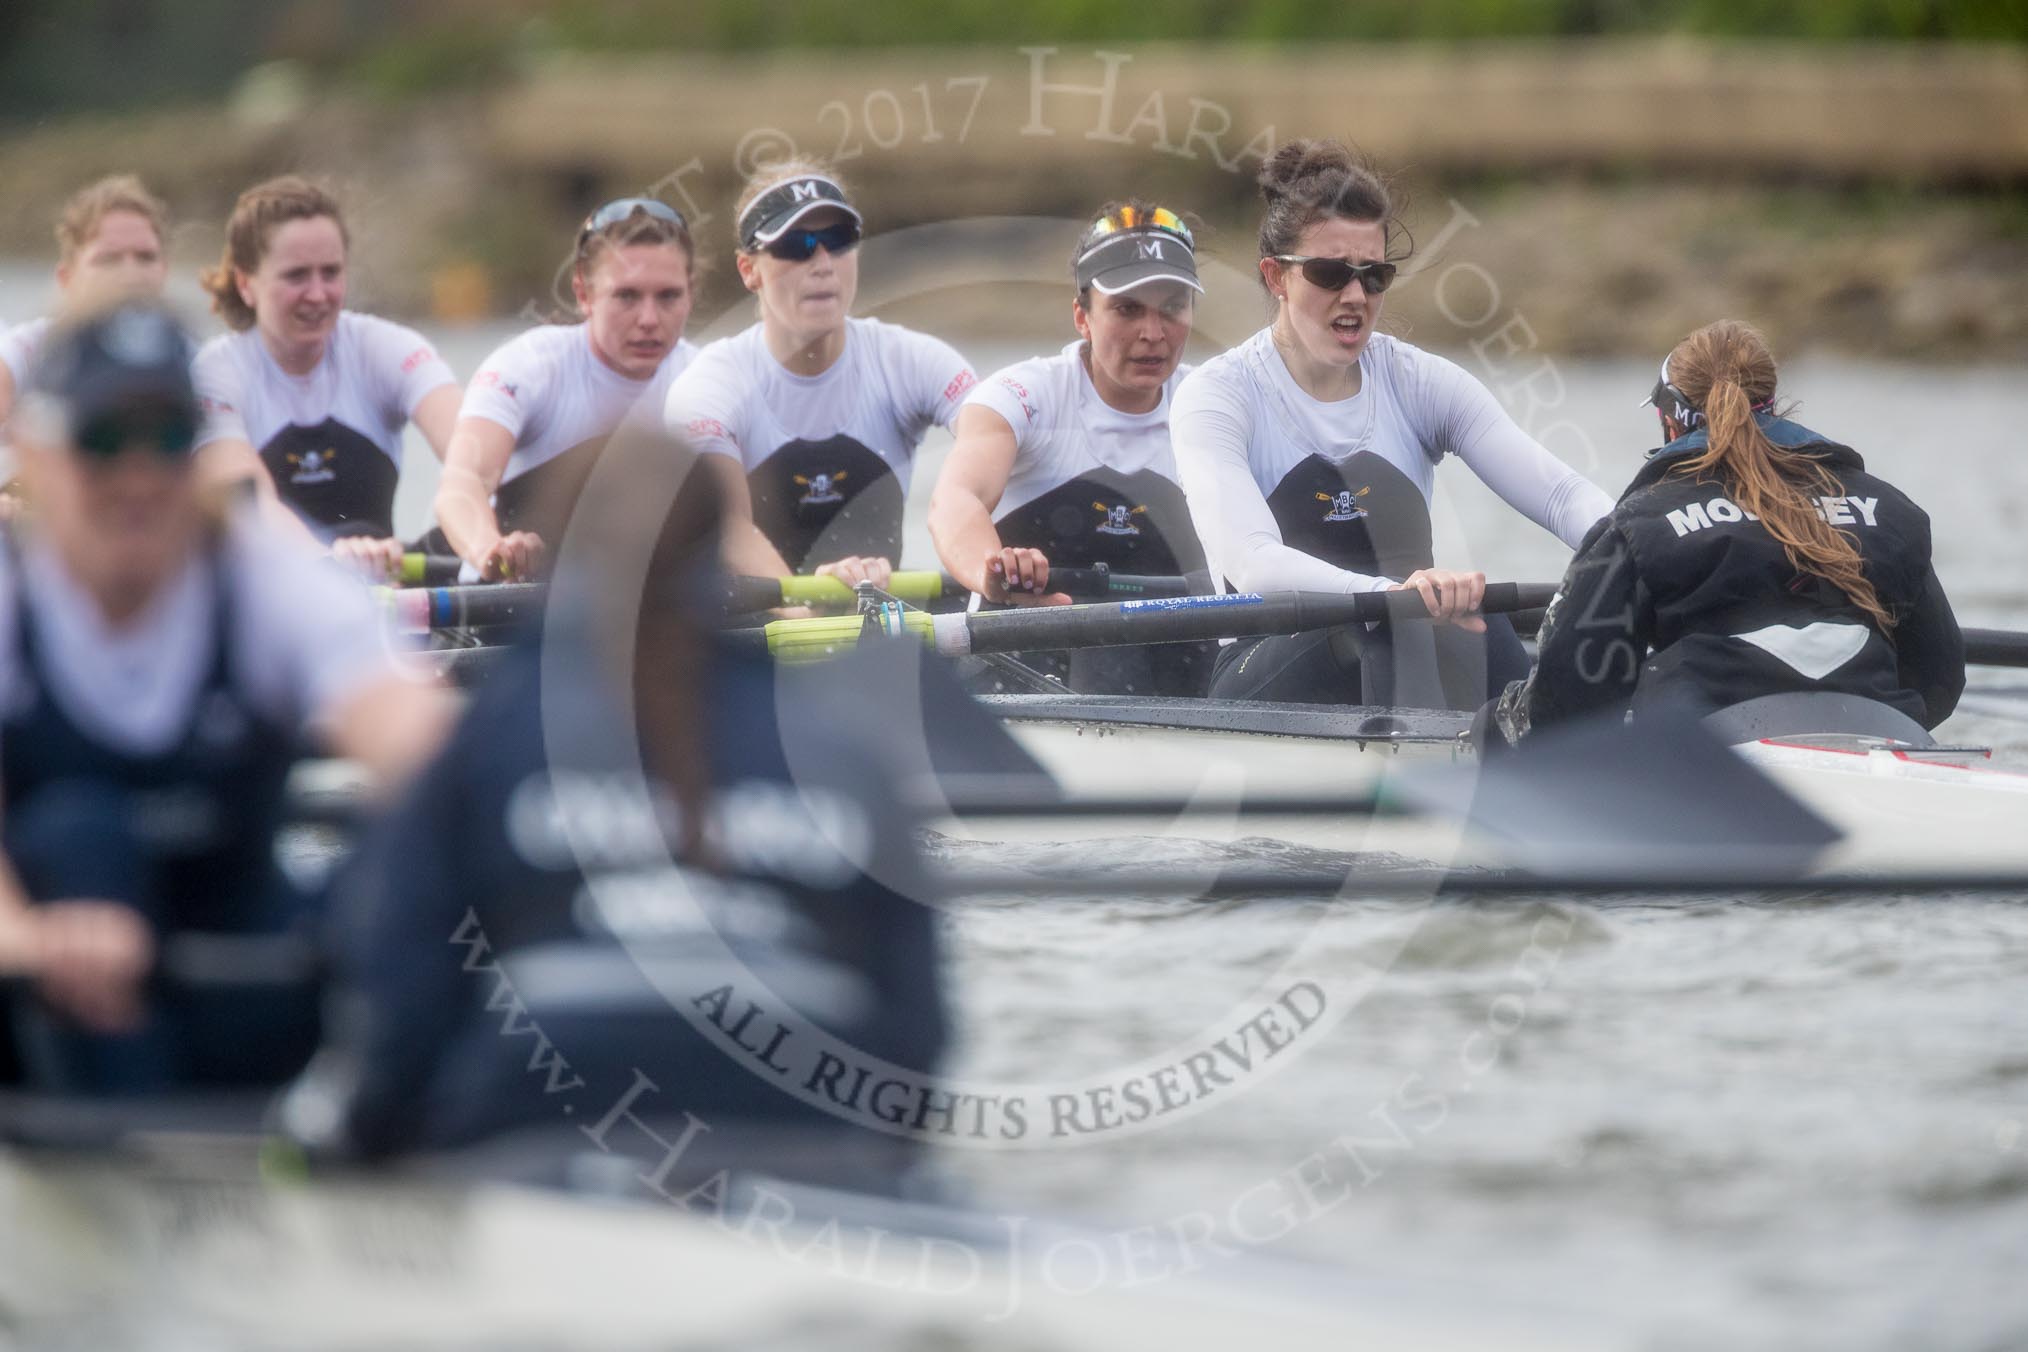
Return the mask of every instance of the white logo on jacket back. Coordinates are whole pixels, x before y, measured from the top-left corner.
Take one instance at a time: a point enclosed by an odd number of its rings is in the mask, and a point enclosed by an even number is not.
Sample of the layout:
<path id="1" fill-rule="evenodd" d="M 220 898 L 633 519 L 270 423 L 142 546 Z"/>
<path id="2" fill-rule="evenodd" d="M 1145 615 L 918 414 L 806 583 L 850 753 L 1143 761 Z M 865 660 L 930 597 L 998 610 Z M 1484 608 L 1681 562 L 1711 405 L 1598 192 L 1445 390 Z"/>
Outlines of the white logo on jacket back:
<path id="1" fill-rule="evenodd" d="M 1703 503 L 1692 503 L 1683 508 L 1667 512 L 1667 519 L 1677 538 L 1719 524 L 1733 524 L 1745 520 L 1758 521 L 1757 517 L 1721 495 Z M 1815 500 L 1817 514 L 1829 524 L 1875 526 L 1878 497 L 1824 496 Z"/>

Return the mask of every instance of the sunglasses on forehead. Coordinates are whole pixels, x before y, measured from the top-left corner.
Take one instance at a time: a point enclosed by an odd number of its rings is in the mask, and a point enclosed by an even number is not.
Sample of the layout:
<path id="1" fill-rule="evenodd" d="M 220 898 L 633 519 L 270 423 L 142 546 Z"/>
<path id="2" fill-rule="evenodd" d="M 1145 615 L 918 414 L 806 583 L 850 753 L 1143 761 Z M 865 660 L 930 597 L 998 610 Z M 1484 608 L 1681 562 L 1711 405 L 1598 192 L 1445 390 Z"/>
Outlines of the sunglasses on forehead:
<path id="1" fill-rule="evenodd" d="M 1170 210 L 1158 207 L 1145 212 L 1132 207 L 1125 207 L 1111 215 L 1099 218 L 1088 230 L 1086 237 L 1094 244 L 1114 234 L 1127 231 L 1158 229 L 1177 235 L 1194 249 L 1194 237 L 1186 224 Z"/>
<path id="2" fill-rule="evenodd" d="M 597 209 L 587 217 L 578 236 L 577 247 L 580 254 L 594 235 L 627 220 L 638 213 L 673 226 L 680 230 L 687 230 L 687 222 L 679 211 L 659 199 L 640 197 L 630 197 L 611 201 Z"/>
<path id="3" fill-rule="evenodd" d="M 849 252 L 861 242 L 862 234 L 858 222 L 847 220 L 819 229 L 790 230 L 764 246 L 764 250 L 772 256 L 786 261 L 799 262 L 809 260 L 820 247 L 835 256 Z"/>
<path id="4" fill-rule="evenodd" d="M 1368 296 L 1385 292 L 1396 278 L 1399 265 L 1389 262 L 1374 262 L 1355 264 L 1343 258 L 1291 255 L 1275 255 L 1273 260 L 1286 264 L 1298 265 L 1302 275 L 1310 284 L 1324 290 L 1334 292 L 1342 291 L 1356 279 Z"/>

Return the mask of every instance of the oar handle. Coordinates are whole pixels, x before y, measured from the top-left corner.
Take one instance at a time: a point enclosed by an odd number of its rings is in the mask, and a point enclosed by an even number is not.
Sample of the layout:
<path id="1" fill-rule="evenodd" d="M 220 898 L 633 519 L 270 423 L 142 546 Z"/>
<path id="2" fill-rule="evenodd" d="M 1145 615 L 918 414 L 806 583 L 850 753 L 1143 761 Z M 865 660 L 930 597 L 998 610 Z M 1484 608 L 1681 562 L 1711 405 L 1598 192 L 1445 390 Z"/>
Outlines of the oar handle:
<path id="1" fill-rule="evenodd" d="M 1208 574 L 1182 576 L 1121 574 L 1101 565 L 1093 568 L 1051 567 L 1046 588 L 1050 592 L 1061 592 L 1079 600 L 1119 600 L 1184 596 L 1197 592 L 1209 592 L 1213 589 Z"/>
<path id="2" fill-rule="evenodd" d="M 726 608 L 733 612 L 754 612 L 786 606 L 806 606 L 818 609 L 848 609 L 856 602 L 854 587 L 833 576 L 796 575 L 782 578 L 740 576 L 728 579 Z M 901 600 L 920 605 L 963 592 L 963 588 L 945 575 L 930 571 L 894 572 L 883 590 Z"/>
<path id="3" fill-rule="evenodd" d="M 464 561 L 456 555 L 441 555 L 410 551 L 402 556 L 397 581 L 401 586 L 441 586 L 456 583 L 462 571 Z"/>
<path id="4" fill-rule="evenodd" d="M 749 613 L 784 606 L 842 610 L 851 607 L 857 598 L 853 587 L 832 576 L 798 575 L 784 578 L 736 577 L 728 580 L 727 610 Z M 1051 568 L 1047 590 L 1093 601 L 1182 596 L 1196 590 L 1208 590 L 1209 577 L 1121 574 L 1102 566 L 1090 568 Z M 923 605 L 945 598 L 965 596 L 968 589 L 953 576 L 931 571 L 894 572 L 883 591 L 910 604 Z"/>

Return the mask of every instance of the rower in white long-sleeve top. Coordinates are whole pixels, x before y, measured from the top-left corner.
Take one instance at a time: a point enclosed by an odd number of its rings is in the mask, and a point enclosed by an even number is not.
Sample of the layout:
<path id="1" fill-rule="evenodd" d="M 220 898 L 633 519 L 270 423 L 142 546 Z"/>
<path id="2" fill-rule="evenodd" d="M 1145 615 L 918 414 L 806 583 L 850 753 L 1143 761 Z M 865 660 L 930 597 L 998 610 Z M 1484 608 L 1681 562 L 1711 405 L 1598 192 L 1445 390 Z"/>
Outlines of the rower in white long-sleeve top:
<path id="1" fill-rule="evenodd" d="M 1260 173 L 1267 209 L 1260 232 L 1260 273 L 1277 306 L 1273 322 L 1248 341 L 1197 368 L 1177 392 L 1171 429 L 1186 495 L 1214 575 L 1236 590 L 1352 592 L 1413 587 L 1443 623 L 1415 631 L 1360 626 L 1230 644 L 1219 656 L 1212 693 L 1227 698 L 1477 706 L 1490 690 L 1526 673 L 1525 654 L 1506 620 L 1477 618 L 1484 573 L 1436 567 L 1430 516 L 1436 465 L 1453 453 L 1512 506 L 1574 548 L 1612 502 L 1602 491 L 1551 455 L 1513 422 L 1482 383 L 1451 362 L 1374 330 L 1398 265 L 1388 257 L 1394 210 L 1385 185 L 1334 142 L 1299 141 L 1280 147 Z"/>
<path id="2" fill-rule="evenodd" d="M 1192 232 L 1175 213 L 1140 199 L 1106 204 L 1074 249 L 1072 322 L 1080 337 L 1057 354 L 1016 363 L 986 378 L 968 397 L 930 505 L 929 527 L 945 568 L 990 603 L 1065 604 L 1070 598 L 1049 588 L 1049 568 L 1104 566 L 1123 573 L 1169 575 L 1201 571 L 1204 559 L 1178 479 L 1169 426 L 1173 392 L 1189 369 L 1182 361 L 1200 291 Z M 1200 645 L 1078 650 L 1064 664 L 1029 654 L 1030 664 L 1066 668 L 1072 688 L 1093 693 L 1202 694 L 1209 677 L 1208 652 Z"/>

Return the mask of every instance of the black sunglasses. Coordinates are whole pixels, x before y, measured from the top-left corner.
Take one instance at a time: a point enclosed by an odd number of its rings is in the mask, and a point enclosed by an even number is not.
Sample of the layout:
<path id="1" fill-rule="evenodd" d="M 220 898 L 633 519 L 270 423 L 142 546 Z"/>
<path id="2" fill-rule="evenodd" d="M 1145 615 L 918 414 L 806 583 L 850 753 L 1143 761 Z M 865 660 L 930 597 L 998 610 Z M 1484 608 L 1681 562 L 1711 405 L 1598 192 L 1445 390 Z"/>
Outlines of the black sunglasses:
<path id="1" fill-rule="evenodd" d="M 1354 264 L 1342 258 L 1292 255 L 1275 255 L 1275 262 L 1298 265 L 1305 280 L 1318 288 L 1333 292 L 1341 291 L 1356 278 L 1368 296 L 1385 292 L 1397 276 L 1398 266 L 1390 262 L 1375 262 Z"/>
<path id="2" fill-rule="evenodd" d="M 816 230 L 792 230 L 765 245 L 765 252 L 784 261 L 801 262 L 813 257 L 819 246 L 834 255 L 844 254 L 857 247 L 863 237 L 858 223 L 849 220 Z"/>
<path id="3" fill-rule="evenodd" d="M 183 459 L 193 451 L 198 432 L 197 420 L 183 409 L 137 407 L 97 416 L 81 425 L 73 438 L 78 449 L 93 459 L 110 462 L 131 448 L 144 448 L 169 459 Z"/>
<path id="4" fill-rule="evenodd" d="M 637 212 L 687 231 L 687 222 L 679 211 L 659 199 L 640 197 L 629 197 L 612 201 L 599 208 L 587 217 L 578 236 L 577 248 L 580 253 L 594 235 L 628 219 Z"/>

